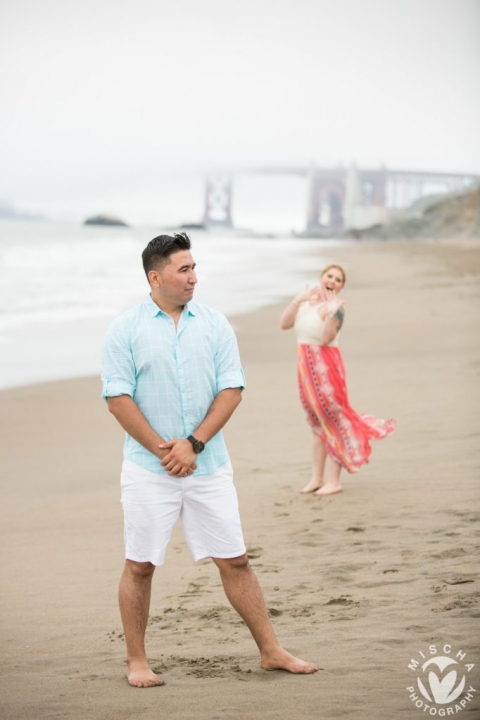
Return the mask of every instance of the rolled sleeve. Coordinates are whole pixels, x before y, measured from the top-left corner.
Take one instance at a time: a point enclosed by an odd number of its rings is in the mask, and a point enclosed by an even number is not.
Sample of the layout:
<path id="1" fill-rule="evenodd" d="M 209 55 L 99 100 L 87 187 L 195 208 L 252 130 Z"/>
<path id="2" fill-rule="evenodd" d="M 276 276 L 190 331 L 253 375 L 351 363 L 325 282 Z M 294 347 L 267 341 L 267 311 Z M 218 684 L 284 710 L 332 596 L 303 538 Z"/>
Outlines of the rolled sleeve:
<path id="1" fill-rule="evenodd" d="M 219 329 L 217 352 L 215 357 L 217 393 L 229 388 L 239 388 L 243 390 L 246 386 L 244 371 L 241 365 L 236 336 L 232 328 L 226 319 L 225 317 Z"/>
<path id="2" fill-rule="evenodd" d="M 220 392 L 225 389 L 232 388 L 239 388 L 243 390 L 246 385 L 245 376 L 242 368 L 241 367 L 236 371 L 234 371 L 225 373 L 221 376 L 217 377 L 217 392 Z"/>
<path id="3" fill-rule="evenodd" d="M 133 386 L 125 381 L 112 378 L 104 377 L 102 375 L 102 398 L 105 402 L 110 397 L 115 397 L 123 395 L 128 395 L 133 398 L 134 390 Z"/>
<path id="4" fill-rule="evenodd" d="M 117 319 L 111 326 L 106 336 L 102 351 L 102 398 L 105 402 L 108 397 L 114 397 L 122 395 L 128 395 L 134 397 L 136 386 L 135 366 L 129 341 L 124 328 Z"/>

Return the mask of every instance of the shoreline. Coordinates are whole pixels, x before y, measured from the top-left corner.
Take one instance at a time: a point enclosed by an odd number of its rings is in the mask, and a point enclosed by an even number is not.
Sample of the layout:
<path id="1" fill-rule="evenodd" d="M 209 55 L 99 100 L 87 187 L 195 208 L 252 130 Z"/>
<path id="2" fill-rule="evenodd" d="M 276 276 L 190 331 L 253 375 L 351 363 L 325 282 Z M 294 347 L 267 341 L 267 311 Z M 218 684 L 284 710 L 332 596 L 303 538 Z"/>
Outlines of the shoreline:
<path id="1" fill-rule="evenodd" d="M 114 316 L 101 316 L 95 317 L 83 316 L 77 319 L 75 327 L 67 320 L 56 319 L 42 320 L 43 342 L 36 349 L 36 363 L 40 365 L 44 379 L 38 380 L 19 381 L 14 379 L 16 375 L 25 376 L 27 366 L 30 361 L 30 344 L 35 341 L 35 330 L 21 327 L 15 328 L 14 334 L 17 338 L 19 357 L 15 364 L 17 368 L 12 372 L 13 361 L 9 361 L 4 369 L 12 384 L 0 386 L 0 393 L 59 382 L 73 382 L 79 379 L 93 379 L 97 376 L 91 371 L 82 369 L 92 365 L 92 347 L 100 348 L 106 331 Z M 369 249 L 375 249 L 379 253 L 405 249 L 413 257 L 430 256 L 441 262 L 442 255 L 446 260 L 451 271 L 460 275 L 464 273 L 465 266 L 473 265 L 475 275 L 478 271 L 478 250 L 480 246 L 480 240 L 470 238 L 432 239 L 419 239 L 393 240 L 364 239 L 356 241 L 351 239 L 345 239 L 343 246 L 340 240 L 325 241 L 320 245 L 312 239 L 310 247 L 304 243 L 301 249 L 301 256 L 308 258 L 328 258 L 328 262 L 347 258 L 347 270 L 349 255 Z M 49 342 L 55 343 L 59 334 L 66 339 L 65 347 L 75 346 L 77 333 L 86 340 L 77 349 L 74 360 L 69 354 L 69 350 L 62 350 L 59 354 L 68 370 L 66 375 L 61 374 L 57 377 L 49 377 L 50 371 L 45 374 L 44 368 L 52 362 Z M 225 313 L 234 327 L 241 326 L 244 320 L 271 307 L 280 306 L 292 295 L 285 294 L 284 299 L 280 298 L 281 293 L 274 298 L 270 287 L 270 297 L 264 300 L 256 299 L 261 304 L 252 310 L 241 310 Z M 302 282 L 311 281 L 315 274 L 300 262 L 289 280 L 288 286 L 294 286 L 293 277 L 298 275 L 298 288 L 302 288 Z M 452 249 L 459 251 L 462 257 L 457 262 Z M 209 302 L 210 306 L 215 307 L 215 303 Z M 58 370 L 59 361 L 58 357 L 56 362 Z"/>
<path id="2" fill-rule="evenodd" d="M 359 411 L 397 418 L 397 432 L 387 439 L 372 442 L 372 460 L 355 476 L 342 475 L 344 493 L 326 498 L 299 495 L 310 473 L 310 436 L 297 395 L 294 334 L 277 329 L 281 304 L 233 318 L 247 379 L 245 398 L 224 431 L 234 467 L 248 552 L 263 589 L 279 638 L 288 650 L 321 665 L 317 675 L 302 678 L 259 670 L 257 651 L 243 623 L 229 607 L 211 562 L 193 563 L 177 525 L 164 566 L 156 571 L 146 649 L 168 684 L 163 688 L 136 691 L 123 681 L 124 647 L 115 591 L 123 562 L 122 525 L 118 483 L 123 433 L 101 403 L 99 377 L 59 381 L 1 390 L 0 425 L 5 448 L 0 458 L 3 563 L 8 580 L 1 592 L 1 638 L 3 648 L 0 708 L 4 720 L 48 720 L 58 716 L 74 720 L 157 719 L 159 711 L 171 720 L 233 718 L 315 720 L 346 715 L 373 720 L 384 720 L 387 694 L 389 713 L 420 717 L 404 689 L 417 683 L 407 663 L 432 644 L 462 650 L 477 669 L 480 658 L 472 640 L 480 608 L 475 552 L 480 515 L 477 471 L 480 392 L 478 385 L 480 247 L 430 243 L 362 243 L 324 253 L 347 267 L 346 321 L 340 342 L 352 405 Z M 467 708 L 480 707 L 476 697 Z"/>
<path id="3" fill-rule="evenodd" d="M 0 283 L 3 289 L 3 301 L 0 305 L 0 344 L 4 351 L 0 358 L 0 387 L 4 389 L 78 377 L 87 377 L 100 372 L 100 349 L 107 330 L 114 318 L 146 297 L 148 288 L 139 258 L 145 239 L 138 230 L 128 239 L 117 236 L 115 228 L 109 236 L 93 234 L 85 238 L 81 229 L 64 238 L 55 233 L 49 234 L 45 230 L 36 238 L 31 227 L 20 244 L 6 238 L 0 243 L 5 267 L 0 274 Z M 309 244 L 282 237 L 275 244 L 275 253 L 271 239 L 229 238 L 220 232 L 209 238 L 201 237 L 194 238 L 194 257 L 198 265 L 199 280 L 194 299 L 211 306 L 232 317 L 275 301 L 278 296 L 278 278 L 282 279 L 282 293 L 293 292 L 297 284 L 297 274 L 308 268 Z M 25 261 L 19 247 L 30 246 L 29 262 L 36 274 L 35 300 L 33 305 L 21 290 Z M 69 265 L 72 254 L 79 254 L 79 262 L 70 276 Z"/>

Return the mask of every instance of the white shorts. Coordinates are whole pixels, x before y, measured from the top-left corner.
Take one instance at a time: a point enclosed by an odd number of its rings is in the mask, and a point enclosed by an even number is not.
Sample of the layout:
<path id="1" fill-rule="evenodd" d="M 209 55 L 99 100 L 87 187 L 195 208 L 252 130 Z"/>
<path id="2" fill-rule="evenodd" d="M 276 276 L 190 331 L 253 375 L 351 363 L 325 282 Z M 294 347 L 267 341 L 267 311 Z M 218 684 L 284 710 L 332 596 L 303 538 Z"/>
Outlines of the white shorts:
<path id="1" fill-rule="evenodd" d="M 234 485 L 231 463 L 221 466 L 213 475 L 188 476 L 184 478 L 178 478 L 149 471 L 130 461 L 124 459 L 121 474 L 121 500 L 124 512 L 124 533 L 127 559 L 139 562 L 149 562 L 156 566 L 163 565 L 166 550 L 174 525 L 180 516 L 182 522 L 185 538 L 195 561 L 211 557 L 218 558 L 229 558 L 241 556 L 246 552 L 239 515 L 237 493 Z"/>

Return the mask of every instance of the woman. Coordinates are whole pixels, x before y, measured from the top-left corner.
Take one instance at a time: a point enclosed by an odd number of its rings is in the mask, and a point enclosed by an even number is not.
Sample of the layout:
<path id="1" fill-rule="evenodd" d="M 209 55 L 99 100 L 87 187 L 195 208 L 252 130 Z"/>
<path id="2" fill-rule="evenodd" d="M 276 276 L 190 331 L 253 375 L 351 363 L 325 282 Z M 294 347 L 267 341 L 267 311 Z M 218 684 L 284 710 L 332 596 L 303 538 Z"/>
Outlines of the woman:
<path id="1" fill-rule="evenodd" d="M 356 473 L 362 464 L 368 462 L 371 450 L 369 438 L 384 438 L 395 430 L 395 421 L 378 419 L 369 415 L 359 415 L 351 407 L 348 400 L 345 371 L 338 345 L 338 335 L 345 317 L 344 301 L 338 296 L 346 281 L 345 271 L 338 265 L 329 265 L 321 273 L 319 286 L 312 289 L 307 288 L 293 299 L 282 314 L 280 323 L 283 330 L 295 329 L 298 345 L 298 378 L 300 398 L 313 433 L 313 469 L 312 480 L 300 491 L 321 496 L 341 492 L 340 474 L 343 466 L 350 473 Z M 323 477 L 328 456 L 328 474 Z"/>

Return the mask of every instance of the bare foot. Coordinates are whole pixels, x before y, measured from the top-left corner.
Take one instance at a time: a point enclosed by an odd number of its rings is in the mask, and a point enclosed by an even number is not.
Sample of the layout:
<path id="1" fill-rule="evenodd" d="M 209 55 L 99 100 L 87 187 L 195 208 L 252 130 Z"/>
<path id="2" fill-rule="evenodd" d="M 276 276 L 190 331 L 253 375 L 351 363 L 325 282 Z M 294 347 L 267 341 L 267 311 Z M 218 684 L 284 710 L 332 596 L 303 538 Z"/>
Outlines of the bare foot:
<path id="1" fill-rule="evenodd" d="M 305 494 L 312 493 L 322 487 L 322 482 L 318 483 L 317 481 L 312 479 L 300 492 L 301 494 Z"/>
<path id="2" fill-rule="evenodd" d="M 164 680 L 159 677 L 151 670 L 146 661 L 132 661 L 128 663 L 128 670 L 126 677 L 129 684 L 134 687 L 142 688 L 160 686 L 165 684 Z"/>
<path id="3" fill-rule="evenodd" d="M 313 494 L 319 496 L 323 496 L 341 492 L 343 489 L 340 484 L 327 483 L 320 488 Z"/>
<path id="4" fill-rule="evenodd" d="M 292 655 L 282 648 L 280 647 L 269 655 L 265 654 L 261 656 L 261 667 L 265 670 L 284 670 L 291 673 L 298 674 L 311 674 L 316 672 L 320 669 L 316 664 L 304 661 Z"/>

